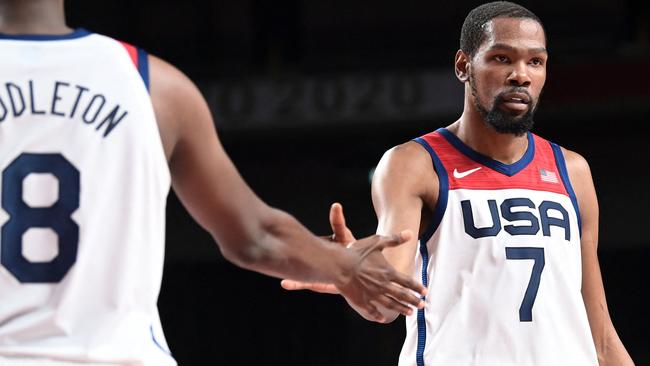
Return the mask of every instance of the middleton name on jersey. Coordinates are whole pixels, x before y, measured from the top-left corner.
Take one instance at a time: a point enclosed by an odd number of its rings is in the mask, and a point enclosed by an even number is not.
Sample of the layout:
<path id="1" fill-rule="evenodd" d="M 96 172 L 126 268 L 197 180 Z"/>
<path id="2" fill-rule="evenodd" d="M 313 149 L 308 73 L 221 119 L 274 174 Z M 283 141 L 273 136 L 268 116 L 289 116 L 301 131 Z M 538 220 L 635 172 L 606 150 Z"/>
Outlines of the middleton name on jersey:
<path id="1" fill-rule="evenodd" d="M 88 87 L 64 81 L 40 82 L 33 80 L 28 80 L 21 82 L 3 82 L 0 88 L 0 123 L 4 122 L 7 117 L 12 116 L 17 119 L 25 114 L 30 114 L 34 116 L 43 115 L 54 117 L 72 119 L 83 122 L 85 125 L 92 126 L 106 138 L 121 121 L 127 116 L 128 112 L 118 104 L 109 102 L 103 94 L 95 92 Z"/>

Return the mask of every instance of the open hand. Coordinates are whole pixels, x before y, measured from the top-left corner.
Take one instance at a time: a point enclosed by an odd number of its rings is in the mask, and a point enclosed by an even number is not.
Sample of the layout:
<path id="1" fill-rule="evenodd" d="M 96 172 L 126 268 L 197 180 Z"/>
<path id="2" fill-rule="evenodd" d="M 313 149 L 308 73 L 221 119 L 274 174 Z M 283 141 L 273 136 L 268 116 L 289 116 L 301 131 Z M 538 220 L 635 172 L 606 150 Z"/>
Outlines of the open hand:
<path id="1" fill-rule="evenodd" d="M 427 289 L 410 277 L 398 272 L 386 261 L 381 252 L 385 248 L 399 245 L 411 240 L 412 233 L 408 231 L 389 237 L 375 235 L 356 241 L 352 233 L 346 225 L 341 205 L 335 202 L 330 209 L 330 222 L 333 232 L 331 240 L 337 243 L 348 247 L 352 255 L 356 256 L 356 265 L 347 282 L 339 285 L 320 283 L 307 283 L 290 280 L 282 280 L 282 287 L 288 290 L 309 290 L 321 293 L 339 294 L 343 295 L 350 306 L 366 319 L 381 322 L 386 320 L 379 310 L 380 307 L 398 312 L 409 316 L 412 312 L 411 306 L 421 308 L 424 304 L 416 294 L 425 295 Z"/>
<path id="2" fill-rule="evenodd" d="M 343 209 L 341 203 L 333 203 L 330 209 L 329 216 L 330 224 L 333 234 L 324 238 L 343 246 L 353 245 L 356 240 L 350 229 L 347 227 L 345 218 L 343 213 Z M 334 284 L 303 282 L 285 279 L 281 282 L 281 285 L 284 289 L 293 291 L 298 290 L 309 290 L 314 292 L 332 294 L 341 294 Z"/>

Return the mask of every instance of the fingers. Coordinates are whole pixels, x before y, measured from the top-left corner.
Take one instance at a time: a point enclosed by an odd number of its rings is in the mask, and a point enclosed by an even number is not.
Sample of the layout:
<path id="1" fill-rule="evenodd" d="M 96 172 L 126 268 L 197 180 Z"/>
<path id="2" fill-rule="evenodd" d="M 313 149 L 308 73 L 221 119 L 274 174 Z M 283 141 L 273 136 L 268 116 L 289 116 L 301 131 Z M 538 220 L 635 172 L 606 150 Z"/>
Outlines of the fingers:
<path id="1" fill-rule="evenodd" d="M 412 290 L 421 295 L 422 296 L 426 296 L 428 292 L 427 288 L 417 281 L 410 277 L 396 271 L 391 274 L 391 281 L 403 287 L 403 289 L 400 289 L 400 294 L 394 293 L 396 294 L 391 293 L 392 296 L 401 301 L 407 302 L 413 305 L 418 307 L 423 306 L 423 302 L 419 301 L 417 302 L 409 301 L 416 297 L 412 294 L 408 293 L 408 289 Z"/>
<path id="2" fill-rule="evenodd" d="M 332 230 L 336 233 L 337 229 L 346 228 L 346 223 L 345 218 L 343 213 L 343 209 L 341 204 L 337 202 L 332 204 L 330 209 L 329 218 Z"/>
<path id="3" fill-rule="evenodd" d="M 383 296 L 379 301 L 383 307 L 389 310 L 395 311 L 405 316 L 409 316 L 413 314 L 413 309 L 399 301 L 396 300 L 388 296 Z"/>
<path id="4" fill-rule="evenodd" d="M 420 309 L 424 307 L 424 301 L 420 298 L 416 296 L 413 292 L 405 288 L 398 286 L 394 285 L 387 289 L 387 293 L 394 301 L 398 302 L 404 306 L 408 304 Z M 403 312 L 399 311 L 403 314 L 408 315 Z M 397 308 L 393 310 L 398 310 Z M 413 281 L 416 285 L 415 281 Z"/>
<path id="5" fill-rule="evenodd" d="M 336 287 L 332 284 L 318 283 L 310 283 L 291 280 L 286 279 L 281 281 L 281 286 L 286 290 L 292 291 L 303 290 L 308 290 L 319 293 L 334 294 L 338 294 L 340 293 Z"/>
<path id="6" fill-rule="evenodd" d="M 383 249 L 397 246 L 406 243 L 412 239 L 413 235 L 411 230 L 405 230 L 397 234 L 390 236 L 375 236 L 375 241 L 377 237 L 379 237 L 378 241 L 374 244 L 375 248 L 379 250 L 383 250 Z"/>
<path id="7" fill-rule="evenodd" d="M 384 315 L 380 312 L 375 301 L 371 301 L 363 307 L 363 311 L 356 311 L 363 317 L 367 320 L 373 321 L 381 323 L 385 323 L 386 319 Z"/>

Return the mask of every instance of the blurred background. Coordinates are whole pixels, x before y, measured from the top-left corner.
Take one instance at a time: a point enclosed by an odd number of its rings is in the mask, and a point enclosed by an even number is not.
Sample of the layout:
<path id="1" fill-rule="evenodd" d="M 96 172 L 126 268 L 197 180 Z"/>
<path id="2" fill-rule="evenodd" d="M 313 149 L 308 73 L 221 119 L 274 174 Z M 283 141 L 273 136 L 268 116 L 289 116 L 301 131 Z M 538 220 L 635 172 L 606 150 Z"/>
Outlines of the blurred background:
<path id="1" fill-rule="evenodd" d="M 462 110 L 462 86 L 454 79 L 453 60 L 465 14 L 482 2 L 473 1 L 237 0 L 187 1 L 67 0 L 68 23 L 133 43 L 179 67 L 199 85 L 211 107 L 224 146 L 248 183 L 266 202 L 290 212 L 317 234 L 330 234 L 327 218 L 331 202 L 343 203 L 350 228 L 360 237 L 374 233 L 376 219 L 371 205 L 369 179 L 384 150 L 455 121 Z M 542 19 L 548 32 L 548 79 L 536 120 L 535 132 L 585 156 L 590 163 L 600 201 L 601 231 L 599 253 L 610 310 L 616 327 L 637 365 L 650 365 L 650 323 L 644 296 L 650 279 L 648 226 L 650 149 L 646 133 L 650 117 L 650 6 L 642 0 L 554 1 L 520 1 Z M 238 269 L 224 260 L 210 236 L 193 222 L 172 192 L 169 197 L 167 255 L 159 307 L 168 342 L 180 365 L 396 365 L 405 332 L 403 318 L 387 326 L 365 322 L 337 296 L 282 292 L 278 280 Z"/>

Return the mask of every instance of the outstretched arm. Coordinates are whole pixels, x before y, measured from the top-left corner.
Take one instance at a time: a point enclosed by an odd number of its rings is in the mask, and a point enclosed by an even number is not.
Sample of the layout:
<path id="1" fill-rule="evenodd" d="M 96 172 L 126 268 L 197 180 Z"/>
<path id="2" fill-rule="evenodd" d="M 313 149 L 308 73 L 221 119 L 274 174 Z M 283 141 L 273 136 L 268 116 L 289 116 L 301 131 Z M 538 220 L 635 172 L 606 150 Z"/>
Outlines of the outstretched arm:
<path id="1" fill-rule="evenodd" d="M 345 250 L 315 236 L 288 214 L 270 207 L 258 198 L 241 177 L 221 145 L 207 104 L 197 88 L 189 79 L 174 67 L 155 57 L 150 57 L 151 95 L 172 176 L 173 188 L 184 205 L 201 226 L 210 232 L 219 245 L 224 256 L 230 261 L 242 267 L 276 277 L 287 277 L 305 281 L 331 282 L 372 315 L 381 318 L 374 304 L 387 296 L 392 296 L 406 303 L 416 304 L 420 301 L 414 296 L 405 296 L 402 286 L 421 292 L 423 288 L 407 276 L 401 275 L 386 263 L 380 252 L 383 248 L 399 244 L 410 238 L 409 234 L 388 238 L 375 236 L 362 240 L 356 250 Z"/>
<path id="2" fill-rule="evenodd" d="M 428 153 L 416 143 L 409 142 L 387 151 L 378 165 L 373 177 L 372 190 L 373 203 L 379 222 L 377 232 L 381 234 L 399 228 L 405 228 L 418 233 L 423 228 L 421 213 L 434 206 L 437 199 L 438 179 L 432 168 Z M 413 274 L 413 264 L 418 239 L 414 237 L 405 244 L 398 247 L 388 248 L 383 251 L 384 256 L 397 270 L 406 275 Z M 307 283 L 291 280 L 284 280 L 282 284 L 286 290 L 308 290 L 324 293 L 340 293 L 334 285 L 319 283 Z M 352 235 L 345 225 L 345 220 L 341 211 L 333 206 L 330 216 L 330 221 L 335 237 L 344 238 L 342 244 Z M 411 311 L 400 311 L 395 307 L 391 309 L 380 305 L 379 310 L 383 315 L 383 320 L 371 319 L 365 315 L 363 309 L 359 309 L 343 294 L 350 306 L 366 319 L 387 323 L 396 319 L 399 314 L 410 315 Z M 419 307 L 423 306 L 422 302 Z"/>
<path id="3" fill-rule="evenodd" d="M 598 226 L 599 208 L 591 174 L 588 164 L 582 156 L 569 150 L 564 150 L 569 176 L 577 197 L 580 210 L 582 225 L 581 247 L 582 261 L 582 294 L 585 304 L 588 318 L 600 366 L 614 366 L 633 365 L 633 361 L 626 350 L 615 329 L 608 310 L 597 253 L 598 239 Z"/>
<path id="4" fill-rule="evenodd" d="M 385 234 L 398 228 L 411 230 L 416 233 L 422 232 L 422 228 L 426 226 L 427 216 L 423 217 L 423 213 L 432 212 L 438 197 L 438 178 L 432 166 L 431 158 L 424 148 L 415 142 L 408 142 L 390 150 L 384 154 L 377 167 L 372 181 L 372 200 L 378 220 L 377 234 Z M 383 253 L 388 262 L 400 272 L 413 277 L 414 271 L 413 267 L 418 241 L 418 237 L 414 237 L 408 242 L 400 246 L 385 249 Z M 381 309 L 388 322 L 394 320 L 399 314 L 388 309 Z"/>

